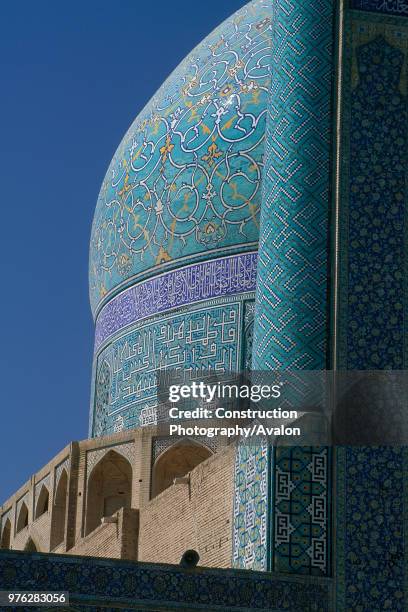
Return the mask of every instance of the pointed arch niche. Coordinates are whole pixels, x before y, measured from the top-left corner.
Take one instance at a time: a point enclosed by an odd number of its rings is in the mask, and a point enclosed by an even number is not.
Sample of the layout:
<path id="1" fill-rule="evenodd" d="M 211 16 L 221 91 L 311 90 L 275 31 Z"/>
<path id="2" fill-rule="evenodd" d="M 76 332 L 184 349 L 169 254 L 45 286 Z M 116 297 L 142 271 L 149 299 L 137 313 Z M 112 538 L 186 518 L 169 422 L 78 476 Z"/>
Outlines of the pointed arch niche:
<path id="1" fill-rule="evenodd" d="M 48 488 L 44 485 L 42 485 L 38 498 L 35 511 L 35 519 L 39 518 L 39 517 L 48 512 L 49 506 L 49 492 Z"/>
<path id="2" fill-rule="evenodd" d="M 16 527 L 16 533 L 18 533 L 28 526 L 28 508 L 24 500 L 21 504 L 18 515 Z"/>
<path id="3" fill-rule="evenodd" d="M 4 524 L 4 526 L 2 530 L 0 542 L 0 548 L 3 549 L 9 549 L 10 547 L 11 535 L 11 523 L 10 518 L 7 518 Z"/>
<path id="4" fill-rule="evenodd" d="M 177 442 L 161 453 L 154 463 L 152 471 L 152 478 L 151 497 L 153 498 L 172 485 L 175 478 L 184 476 L 192 470 L 198 465 L 207 459 L 213 454 L 209 448 L 200 443 L 190 439 L 186 439 Z"/>
<path id="5" fill-rule="evenodd" d="M 111 516 L 121 508 L 131 508 L 132 468 L 130 463 L 124 456 L 113 450 L 109 450 L 99 461 L 92 470 L 89 476 L 87 487 L 86 516 L 85 535 L 87 535 L 100 525 L 102 518 Z"/>
<path id="6" fill-rule="evenodd" d="M 68 485 L 68 476 L 67 471 L 63 469 L 57 483 L 52 510 L 51 526 L 50 549 L 52 550 L 64 541 L 67 503 Z"/>

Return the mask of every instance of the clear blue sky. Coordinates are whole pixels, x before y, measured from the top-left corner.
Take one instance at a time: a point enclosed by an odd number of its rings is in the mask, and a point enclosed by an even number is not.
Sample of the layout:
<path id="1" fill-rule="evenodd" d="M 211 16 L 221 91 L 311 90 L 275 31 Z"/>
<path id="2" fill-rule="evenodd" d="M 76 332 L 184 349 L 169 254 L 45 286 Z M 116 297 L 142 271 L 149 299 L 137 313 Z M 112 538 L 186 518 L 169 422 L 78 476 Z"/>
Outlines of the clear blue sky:
<path id="1" fill-rule="evenodd" d="M 192 48 L 226 17 L 246 3 L 241 0 L 158 0 L 149 3 L 138 0 L 45 0 L 8 1 L 0 3 L 0 53 L 1 63 L 0 128 L 2 237 L 1 242 L 1 353 L 0 504 L 70 441 L 87 438 L 93 335 L 87 284 L 88 246 L 92 217 L 100 185 L 113 153 L 131 122 L 163 81 Z"/>

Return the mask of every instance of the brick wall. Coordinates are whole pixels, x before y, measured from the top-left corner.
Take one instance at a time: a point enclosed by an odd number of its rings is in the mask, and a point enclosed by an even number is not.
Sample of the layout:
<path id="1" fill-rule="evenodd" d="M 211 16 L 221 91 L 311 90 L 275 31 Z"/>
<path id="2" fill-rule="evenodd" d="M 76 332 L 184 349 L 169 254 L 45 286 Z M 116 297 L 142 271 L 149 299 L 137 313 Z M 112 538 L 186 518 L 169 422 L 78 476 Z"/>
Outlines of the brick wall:
<path id="1" fill-rule="evenodd" d="M 193 548 L 200 553 L 199 565 L 213 567 L 231 567 L 232 533 L 234 448 L 230 447 L 222 450 L 195 468 L 190 474 L 190 484 L 174 484 L 140 509 L 139 560 L 144 561 L 168 563 L 178 563 L 185 550 Z"/>
<path id="2" fill-rule="evenodd" d="M 77 544 L 67 552 L 68 554 L 100 557 L 109 558 L 117 558 L 133 560 L 137 560 L 138 525 L 139 519 L 138 510 L 126 509 L 120 509 L 114 516 L 115 522 L 111 522 L 103 523 L 87 536 L 79 540 Z"/>
<path id="3" fill-rule="evenodd" d="M 0 509 L 0 516 L 4 527 L 6 517 L 10 517 L 12 526 L 10 548 L 22 551 L 31 537 L 39 551 L 49 551 L 52 545 L 55 551 L 71 554 L 129 559 L 178 564 L 184 551 L 192 547 L 199 552 L 202 566 L 229 567 L 231 563 L 231 526 L 233 507 L 233 478 L 234 448 L 225 448 L 190 471 L 189 482 L 172 486 L 150 501 L 152 438 L 155 430 L 143 429 L 122 432 L 109 437 L 72 443 L 21 487 Z M 107 453 L 124 443 L 134 445 L 130 458 L 132 468 L 131 485 L 131 508 L 119 510 L 118 523 L 103 523 L 85 537 L 87 506 L 87 452 L 98 452 L 98 461 Z M 56 477 L 58 466 L 68 458 L 66 504 L 65 513 L 61 520 L 63 535 L 62 541 L 50 536 L 55 531 L 50 527 L 57 525 L 57 497 L 58 489 Z M 49 510 L 35 520 L 36 497 L 35 488 L 49 474 Z M 22 499 L 28 503 L 28 526 L 16 535 L 17 510 Z"/>
<path id="4" fill-rule="evenodd" d="M 110 558 L 120 558 L 121 544 L 121 538 L 118 532 L 118 525 L 114 523 L 110 523 L 106 524 L 102 524 L 86 537 L 80 540 L 74 547 L 69 550 L 69 554 Z"/>

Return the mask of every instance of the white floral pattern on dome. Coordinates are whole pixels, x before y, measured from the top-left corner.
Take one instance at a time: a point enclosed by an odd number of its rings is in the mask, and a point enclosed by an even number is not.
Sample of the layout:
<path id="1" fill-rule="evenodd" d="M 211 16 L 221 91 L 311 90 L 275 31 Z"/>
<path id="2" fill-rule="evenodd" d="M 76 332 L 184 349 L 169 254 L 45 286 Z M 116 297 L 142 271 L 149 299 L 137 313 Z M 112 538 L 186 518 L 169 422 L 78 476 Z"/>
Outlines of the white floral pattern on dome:
<path id="1" fill-rule="evenodd" d="M 90 255 L 90 296 L 94 313 L 117 291 L 149 275 L 205 258 L 222 256 L 254 247 L 259 237 L 258 215 L 261 197 L 261 180 L 267 99 L 270 82 L 271 0 L 256 0 L 234 14 L 203 41 L 167 80 L 133 123 L 119 147 L 108 170 L 99 195 L 92 231 Z"/>

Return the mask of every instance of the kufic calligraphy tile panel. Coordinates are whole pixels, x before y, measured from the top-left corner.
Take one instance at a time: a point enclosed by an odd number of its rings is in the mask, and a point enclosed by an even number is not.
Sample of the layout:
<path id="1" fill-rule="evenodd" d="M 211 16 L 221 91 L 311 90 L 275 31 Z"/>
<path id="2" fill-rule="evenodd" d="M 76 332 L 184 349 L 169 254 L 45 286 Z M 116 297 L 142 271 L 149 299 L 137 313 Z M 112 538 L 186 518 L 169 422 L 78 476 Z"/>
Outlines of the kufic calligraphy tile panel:
<path id="1" fill-rule="evenodd" d="M 201 369 L 223 372 L 240 370 L 242 358 L 244 303 L 254 295 L 249 293 L 225 300 L 220 300 L 180 311 L 136 324 L 127 332 L 118 337 L 105 347 L 95 359 L 96 381 L 94 399 L 92 436 L 99 436 L 118 431 L 117 426 L 120 420 L 122 426 L 127 428 L 154 422 L 154 410 L 157 404 L 156 371 L 170 369 L 189 371 Z"/>

